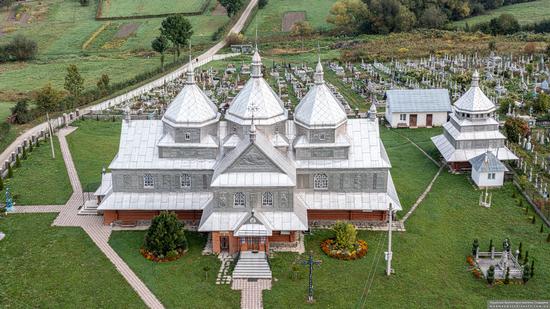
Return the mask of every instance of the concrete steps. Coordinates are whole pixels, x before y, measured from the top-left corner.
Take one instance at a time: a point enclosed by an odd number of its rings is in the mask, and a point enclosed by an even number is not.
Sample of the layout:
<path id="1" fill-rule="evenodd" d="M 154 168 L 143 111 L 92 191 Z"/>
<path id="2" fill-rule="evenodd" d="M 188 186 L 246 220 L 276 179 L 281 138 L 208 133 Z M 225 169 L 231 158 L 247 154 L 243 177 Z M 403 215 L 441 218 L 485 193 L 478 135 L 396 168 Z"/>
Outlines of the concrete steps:
<path id="1" fill-rule="evenodd" d="M 98 215 L 97 209 L 98 207 L 97 202 L 94 200 L 87 200 L 82 207 L 78 212 L 78 215 Z"/>
<path id="2" fill-rule="evenodd" d="M 238 260 L 232 275 L 233 279 L 272 279 L 272 273 L 269 266 L 265 252 L 260 252 L 254 253 L 250 251 L 242 251 Z"/>

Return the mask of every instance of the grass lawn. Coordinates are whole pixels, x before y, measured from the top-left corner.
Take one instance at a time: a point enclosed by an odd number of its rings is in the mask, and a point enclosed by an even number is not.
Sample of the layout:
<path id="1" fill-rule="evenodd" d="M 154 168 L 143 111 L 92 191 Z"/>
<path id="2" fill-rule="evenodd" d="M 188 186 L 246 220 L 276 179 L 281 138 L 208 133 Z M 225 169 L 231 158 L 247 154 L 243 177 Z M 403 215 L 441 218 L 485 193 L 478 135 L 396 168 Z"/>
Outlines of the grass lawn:
<path id="1" fill-rule="evenodd" d="M 300 1 L 290 0 L 278 0 L 276 1 L 269 1 L 267 5 L 262 9 L 258 11 L 256 15 L 245 32 L 247 36 L 254 37 L 255 30 L 257 25 L 259 35 L 264 36 L 283 33 L 282 28 L 283 17 L 286 12 L 305 11 L 306 15 L 306 19 L 314 29 L 329 28 L 332 26 L 326 22 L 326 18 L 329 14 L 329 10 L 336 1 L 334 0 L 304 0 Z"/>
<path id="2" fill-rule="evenodd" d="M 85 79 L 85 87 L 93 88 L 101 74 L 109 74 L 112 83 L 128 80 L 140 73 L 152 70 L 160 65 L 159 56 L 151 52 L 151 40 L 159 35 L 159 29 L 163 18 L 110 21 L 95 21 L 97 1 L 91 1 L 90 5 L 83 7 L 76 1 L 50 0 L 27 2 L 19 4 L 27 8 L 26 15 L 30 18 L 24 23 L 9 20 L 6 11 L 0 12 L 0 44 L 4 44 L 17 35 L 21 34 L 37 42 L 39 53 L 35 61 L 2 64 L 0 79 L 0 96 L 21 92 L 27 92 L 43 86 L 50 81 L 54 87 L 62 88 L 67 66 L 75 63 Z M 217 2 L 212 0 L 210 6 L 203 15 L 187 17 L 193 26 L 194 33 L 191 40 L 192 44 L 213 44 L 211 37 L 214 32 L 228 21 L 229 17 L 211 15 L 210 10 Z M 190 1 L 179 1 L 180 5 L 186 4 Z M 171 61 L 171 55 L 167 55 L 167 62 Z M 109 27 L 101 28 L 108 23 Z"/>
<path id="3" fill-rule="evenodd" d="M 79 128 L 67 137 L 68 142 L 75 165 L 84 191 L 89 192 L 95 191 L 99 186 L 101 182 L 101 172 L 103 167 L 108 168 L 110 163 L 117 153 L 119 144 L 121 125 L 120 121 L 113 122 L 111 121 L 103 121 L 87 120 L 73 123 L 72 125 Z"/>
<path id="4" fill-rule="evenodd" d="M 11 109 L 15 104 L 15 102 L 6 102 L 0 101 L 0 121 L 4 121 L 5 119 L 11 115 Z"/>
<path id="5" fill-rule="evenodd" d="M 144 1 L 140 0 L 107 0 L 102 2 L 102 17 L 138 16 L 177 13 L 192 13 L 199 12 L 204 4 L 207 0 L 189 0 L 185 1 L 169 0 Z"/>
<path id="6" fill-rule="evenodd" d="M 72 194 L 72 190 L 60 149 L 57 137 L 54 138 L 55 159 L 52 158 L 49 141 L 42 141 L 39 147 L 34 147 L 33 152 L 28 154 L 28 160 L 21 160 L 21 168 L 14 168 L 14 177 L 5 181 L 5 186 L 9 186 L 14 198 L 16 205 L 60 205 L 65 204 Z"/>
<path id="7" fill-rule="evenodd" d="M 415 143 L 434 159 L 438 161 L 441 156 L 439 152 L 431 140 L 431 137 L 438 135 L 443 133 L 443 127 L 435 127 L 433 128 L 427 128 L 405 129 L 395 129 L 394 132 L 398 134 L 406 137 Z"/>
<path id="8" fill-rule="evenodd" d="M 404 216 L 417 199 L 423 192 L 439 168 L 430 160 L 417 148 L 396 132 L 413 131 L 409 129 L 392 130 L 385 127 L 380 127 L 380 131 L 381 137 L 392 164 L 391 174 L 399 196 L 403 211 L 397 213 L 399 217 Z"/>
<path id="9" fill-rule="evenodd" d="M 197 232 L 187 232 L 186 234 L 189 244 L 189 250 L 186 255 L 176 261 L 165 263 L 154 263 L 143 258 L 139 252 L 145 235 L 145 231 L 120 231 L 112 233 L 110 244 L 115 250 L 167 308 L 239 308 L 240 291 L 232 291 L 229 285 L 215 285 L 216 276 L 220 266 L 220 261 L 214 256 L 202 256 L 201 253 L 207 239 Z M 207 280 L 203 269 L 206 265 L 210 268 Z"/>
<path id="10" fill-rule="evenodd" d="M 0 307 L 5 308 L 145 308 L 144 304 L 113 266 L 82 229 L 50 226 L 57 214 L 14 214 L 0 220 L 0 230 L 8 235 L 0 243 L 0 263 L 2 267 L 0 278 Z"/>
<path id="11" fill-rule="evenodd" d="M 489 210 L 478 206 L 479 193 L 468 180 L 467 175 L 453 175 L 445 171 L 440 176 L 428 196 L 406 223 L 407 232 L 394 234 L 394 267 L 396 274 L 389 279 L 384 276 L 385 263 L 383 257 L 387 239 L 378 240 L 386 234 L 375 232 L 360 232 L 360 236 L 369 242 L 369 252 L 365 259 L 353 262 L 332 260 L 323 254 L 319 247 L 321 241 L 333 234 L 329 231 L 317 231 L 306 237 L 306 250 L 313 250 L 317 259 L 322 259 L 322 265 L 315 270 L 314 279 L 316 303 L 310 307 L 323 308 L 443 308 L 484 308 L 488 300 L 540 299 L 547 295 L 550 284 L 550 245 L 545 241 L 550 229 L 546 228 L 544 233 L 539 233 L 541 220 L 532 225 L 529 218 L 511 196 L 515 189 L 509 182 L 501 189 L 493 190 L 493 206 Z M 470 251 L 473 239 L 478 238 L 484 251 L 492 238 L 498 250 L 502 241 L 506 237 L 510 238 L 514 251 L 522 241 L 524 250 L 529 250 L 529 256 L 535 260 L 535 277 L 526 285 L 515 285 L 487 287 L 484 280 L 475 279 L 468 269 L 465 258 Z M 274 283 L 273 290 L 264 293 L 264 304 L 266 308 L 306 307 L 307 285 L 307 273 L 304 266 L 299 265 L 301 279 L 291 280 L 292 267 L 300 257 L 294 253 L 276 254 L 271 263 L 274 275 L 278 280 Z M 397 147 L 401 143 L 406 143 L 394 131 L 384 130 L 382 136 L 393 165 L 392 173 L 402 202 L 415 199 L 418 194 L 412 190 L 402 190 L 407 184 L 403 178 L 412 183 L 422 175 L 427 167 L 421 160 L 408 158 L 414 150 Z M 407 135 L 421 140 L 430 134 L 424 132 L 410 130 Z M 367 284 L 370 271 L 374 268 L 373 285 Z M 415 168 L 398 164 L 408 160 Z M 376 254 L 381 255 L 379 263 L 374 269 Z M 369 285 L 368 297 L 363 293 Z"/>
<path id="12" fill-rule="evenodd" d="M 452 23 L 452 25 L 462 29 L 467 22 L 471 26 L 479 23 L 486 22 L 493 18 L 500 16 L 502 14 L 511 14 L 523 25 L 541 21 L 541 20 L 546 19 L 550 16 L 550 0 L 537 0 L 539 1 L 534 1 L 504 6 L 497 9 L 488 11 L 486 14 L 469 18 Z"/>

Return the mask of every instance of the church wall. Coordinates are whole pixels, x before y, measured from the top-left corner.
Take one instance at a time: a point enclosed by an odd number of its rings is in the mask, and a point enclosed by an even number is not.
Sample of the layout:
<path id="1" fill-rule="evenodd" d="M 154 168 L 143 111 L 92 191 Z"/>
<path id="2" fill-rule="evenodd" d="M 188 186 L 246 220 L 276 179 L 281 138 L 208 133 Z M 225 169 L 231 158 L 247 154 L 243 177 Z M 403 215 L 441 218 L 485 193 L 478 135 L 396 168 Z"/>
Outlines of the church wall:
<path id="1" fill-rule="evenodd" d="M 113 170 L 113 192 L 136 192 L 140 193 L 147 192 L 171 192 L 202 191 L 209 190 L 212 177 L 212 172 L 184 171 L 169 170 L 163 171 L 150 171 L 120 170 Z M 187 188 L 181 188 L 180 176 L 184 174 L 191 174 L 191 187 Z M 143 178 L 145 174 L 151 174 L 154 179 L 154 188 L 144 188 Z"/>
<path id="2" fill-rule="evenodd" d="M 228 168 L 227 172 L 280 172 L 280 169 L 256 146 L 252 145 Z"/>
<path id="3" fill-rule="evenodd" d="M 174 128 L 174 139 L 176 143 L 200 143 L 201 137 L 201 132 L 200 128 Z M 190 139 L 188 140 L 185 139 L 187 132 L 190 136 Z"/>
<path id="4" fill-rule="evenodd" d="M 241 211 L 253 208 L 267 210 L 287 210 L 291 211 L 293 208 L 293 192 L 292 188 L 222 188 L 224 189 L 219 189 L 214 192 L 214 209 L 221 209 L 230 211 L 233 210 L 239 210 Z M 236 192 L 243 192 L 245 195 L 246 203 L 246 207 L 234 207 L 234 196 Z M 265 192 L 271 192 L 273 195 L 273 206 L 262 206 L 262 194 Z"/>
<path id="5" fill-rule="evenodd" d="M 218 149 L 216 148 L 192 148 L 184 147 L 186 148 L 170 147 L 159 147 L 159 158 L 193 158 L 214 159 L 217 157 Z"/>
<path id="6" fill-rule="evenodd" d="M 302 171 L 297 174 L 297 189 L 314 189 L 314 175 L 317 173 L 327 173 L 329 186 L 328 191 L 345 192 L 386 192 L 387 188 L 387 183 L 388 171 L 384 169 L 362 171 L 345 170 L 341 171 L 308 171 L 307 172 Z M 374 182 L 376 177 L 376 185 Z"/>
<path id="7" fill-rule="evenodd" d="M 312 160 L 319 159 L 317 160 L 336 159 L 348 159 L 349 149 L 348 147 L 337 147 L 339 148 L 331 147 L 320 147 L 318 148 L 304 148 L 296 149 L 296 159 L 301 160 Z"/>
<path id="8" fill-rule="evenodd" d="M 159 211 L 128 210 L 127 210 L 105 210 L 103 214 L 104 225 L 108 225 L 116 221 L 121 221 L 128 224 L 135 224 L 139 221 L 144 220 L 151 220 L 161 212 Z M 176 215 L 179 220 L 192 221 L 198 224 L 199 223 L 202 215 L 202 210 L 183 210 L 181 211 L 174 211 Z"/>
<path id="9" fill-rule="evenodd" d="M 466 140 L 458 141 L 457 140 L 455 149 L 478 149 L 495 148 L 504 147 L 504 140 L 498 139 L 500 140 L 492 139 L 490 140 Z"/>

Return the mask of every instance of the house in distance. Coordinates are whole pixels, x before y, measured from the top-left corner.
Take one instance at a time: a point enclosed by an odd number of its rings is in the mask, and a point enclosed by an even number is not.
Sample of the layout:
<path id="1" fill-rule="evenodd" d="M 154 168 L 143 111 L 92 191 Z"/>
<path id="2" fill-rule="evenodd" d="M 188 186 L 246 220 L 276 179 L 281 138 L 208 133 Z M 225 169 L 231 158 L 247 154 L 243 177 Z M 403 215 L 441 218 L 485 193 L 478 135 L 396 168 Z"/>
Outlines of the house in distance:
<path id="1" fill-rule="evenodd" d="M 400 89 L 398 90 L 390 90 L 386 91 L 386 107 L 385 118 L 392 128 L 407 127 L 413 128 L 422 127 L 430 127 L 441 126 L 447 121 L 449 112 L 451 112 L 451 106 L 448 89 Z"/>

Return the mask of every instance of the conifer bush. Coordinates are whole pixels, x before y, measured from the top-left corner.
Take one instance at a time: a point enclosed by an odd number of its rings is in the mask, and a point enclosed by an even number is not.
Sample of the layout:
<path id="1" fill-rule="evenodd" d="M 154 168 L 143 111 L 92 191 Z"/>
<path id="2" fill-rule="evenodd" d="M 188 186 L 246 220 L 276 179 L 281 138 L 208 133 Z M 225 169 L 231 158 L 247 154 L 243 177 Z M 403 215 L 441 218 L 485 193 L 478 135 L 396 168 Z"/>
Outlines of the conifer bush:
<path id="1" fill-rule="evenodd" d="M 487 280 L 488 284 L 492 285 L 494 283 L 495 279 L 494 275 L 495 271 L 495 269 L 494 265 L 491 265 L 488 270 L 487 273 Z"/>
<path id="2" fill-rule="evenodd" d="M 145 236 L 143 247 L 147 255 L 154 255 L 150 259 L 171 260 L 175 259 L 185 252 L 187 248 L 187 240 L 184 231 L 184 226 L 177 218 L 176 214 L 172 212 L 161 212 L 158 216 L 154 217 L 150 226 Z"/>
<path id="3" fill-rule="evenodd" d="M 336 241 L 335 243 L 338 249 L 345 250 L 352 250 L 357 242 L 357 232 L 355 226 L 352 224 L 341 221 L 337 221 L 333 227 L 336 237 Z"/>
<path id="4" fill-rule="evenodd" d="M 17 168 L 21 167 L 21 163 L 20 160 L 19 155 L 16 155 L 15 166 Z"/>

